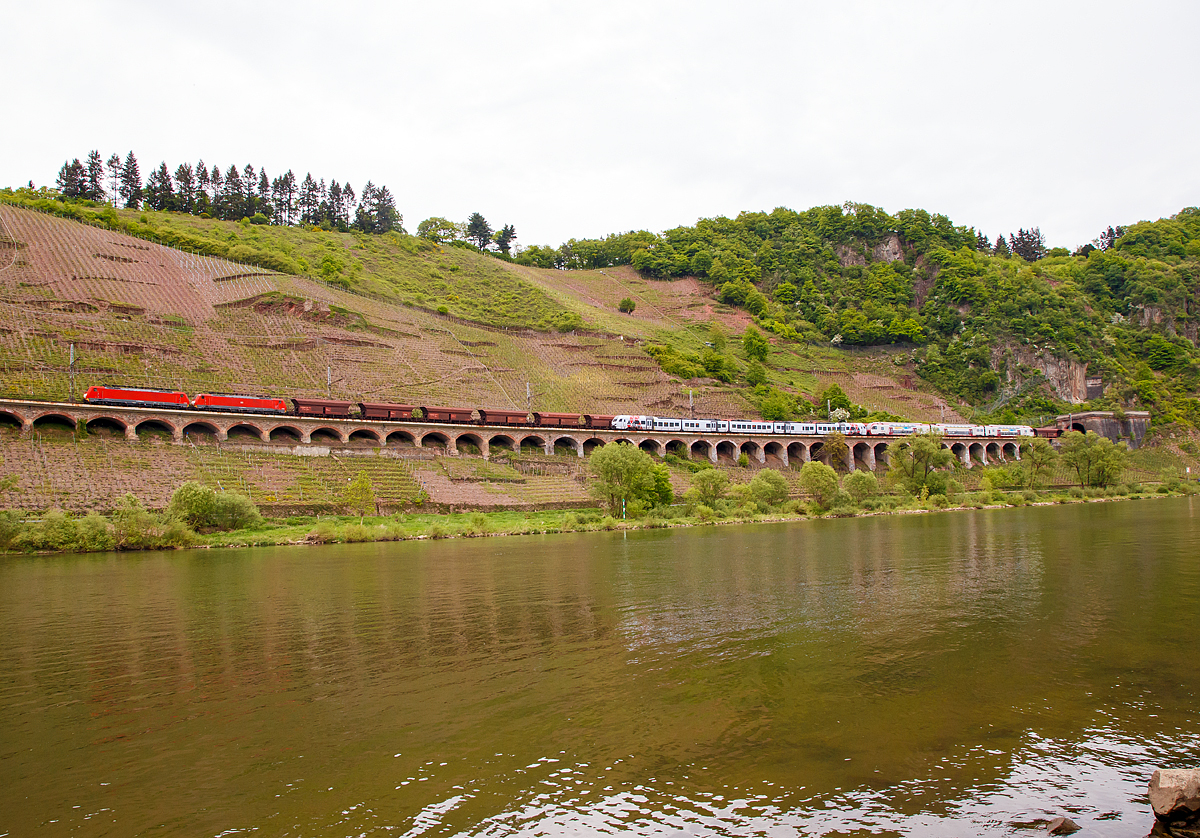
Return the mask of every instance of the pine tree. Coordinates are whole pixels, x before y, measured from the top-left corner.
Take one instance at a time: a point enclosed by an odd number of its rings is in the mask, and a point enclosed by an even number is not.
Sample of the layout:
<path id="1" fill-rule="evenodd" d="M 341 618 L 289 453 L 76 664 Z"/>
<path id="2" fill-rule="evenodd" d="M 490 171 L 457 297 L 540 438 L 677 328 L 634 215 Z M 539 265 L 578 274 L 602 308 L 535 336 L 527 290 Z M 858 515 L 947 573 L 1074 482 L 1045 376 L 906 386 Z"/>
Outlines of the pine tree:
<path id="1" fill-rule="evenodd" d="M 196 205 L 196 183 L 194 173 L 190 164 L 184 163 L 177 167 L 175 174 L 175 180 L 177 188 L 176 195 L 177 210 L 184 213 L 194 213 Z"/>
<path id="2" fill-rule="evenodd" d="M 1012 255 L 1007 242 L 1002 234 L 997 237 L 992 253 L 996 256 L 1007 258 Z"/>
<path id="3" fill-rule="evenodd" d="M 976 236 L 976 250 L 985 253 L 990 253 L 991 247 L 989 238 L 981 232 Z"/>
<path id="4" fill-rule="evenodd" d="M 318 185 L 309 172 L 299 187 L 298 207 L 300 212 L 300 223 L 306 225 L 319 224 L 320 195 Z"/>
<path id="5" fill-rule="evenodd" d="M 85 170 L 79 159 L 75 157 L 74 161 L 66 161 L 58 174 L 56 182 L 59 192 L 65 197 L 75 199 L 81 197 L 85 188 Z"/>
<path id="6" fill-rule="evenodd" d="M 1044 257 L 1046 253 L 1044 238 L 1037 226 L 1028 230 L 1020 229 L 1016 235 L 1010 234 L 1009 245 L 1011 253 L 1029 262 L 1034 262 Z"/>
<path id="7" fill-rule="evenodd" d="M 484 217 L 480 213 L 476 212 L 468 218 L 466 233 L 466 238 L 473 241 L 481 251 L 486 251 L 492 239 L 492 229 Z"/>
<path id="8" fill-rule="evenodd" d="M 241 176 L 236 165 L 231 165 L 224 176 L 224 187 L 221 192 L 219 207 L 221 213 L 221 217 L 227 220 L 238 220 L 244 216 L 244 195 Z"/>
<path id="9" fill-rule="evenodd" d="M 509 224 L 502 227 L 495 235 L 495 241 L 499 250 L 505 257 L 509 256 L 512 242 L 516 240 L 515 226 Z"/>
<path id="10" fill-rule="evenodd" d="M 92 150 L 88 156 L 86 167 L 86 198 L 98 203 L 104 202 L 105 196 L 103 185 L 104 171 L 104 164 L 98 150 Z"/>
<path id="11" fill-rule="evenodd" d="M 119 193 L 126 208 L 140 208 L 143 192 L 139 166 L 132 150 L 127 155 L 121 170 Z"/>
<path id="12" fill-rule="evenodd" d="M 342 222 L 342 229 L 348 229 L 351 225 L 351 213 L 357 202 L 357 197 L 351 185 L 348 182 L 343 185 L 342 192 L 342 200 L 341 207 L 339 211 Z"/>
<path id="13" fill-rule="evenodd" d="M 145 191 L 146 199 L 151 208 L 157 211 L 170 210 L 175 209 L 175 197 L 173 183 L 167 166 L 164 160 L 157 169 L 153 170 L 147 180 Z"/>
<path id="14" fill-rule="evenodd" d="M 342 214 L 342 188 L 336 180 L 331 180 L 328 195 L 328 212 L 326 217 L 334 227 L 340 230 L 346 227 Z"/>
<path id="15" fill-rule="evenodd" d="M 115 207 L 118 203 L 120 183 L 122 168 L 122 163 L 118 154 L 113 153 L 106 162 L 106 168 L 108 173 L 110 184 L 109 194 Z"/>
<path id="16" fill-rule="evenodd" d="M 381 234 L 397 229 L 402 232 L 402 218 L 398 212 L 393 197 L 385 184 L 375 191 L 370 208 L 373 219 L 373 232 Z"/>
<path id="17" fill-rule="evenodd" d="M 360 202 L 355 212 L 355 216 L 352 227 L 363 232 L 373 232 L 374 224 L 374 219 L 371 212 L 371 205 L 374 200 L 375 188 L 372 182 L 368 181 L 363 188 Z"/>
<path id="18" fill-rule="evenodd" d="M 258 204 L 260 210 L 273 224 L 278 222 L 275 216 L 275 211 L 271 199 L 271 184 L 264 167 L 260 169 L 257 196 Z"/>

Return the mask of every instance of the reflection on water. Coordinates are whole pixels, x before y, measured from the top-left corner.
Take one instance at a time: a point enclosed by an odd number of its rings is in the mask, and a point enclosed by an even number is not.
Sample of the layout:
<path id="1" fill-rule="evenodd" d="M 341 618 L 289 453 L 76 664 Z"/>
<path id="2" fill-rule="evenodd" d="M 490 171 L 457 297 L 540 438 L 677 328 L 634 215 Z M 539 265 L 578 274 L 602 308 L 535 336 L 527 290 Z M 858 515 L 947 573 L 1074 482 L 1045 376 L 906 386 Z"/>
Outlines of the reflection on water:
<path id="1" fill-rule="evenodd" d="M 1194 501 L 1186 499 L 746 527 L 424 543 L 0 560 L 0 834 L 204 834 L 357 835 L 378 830 L 414 835 L 520 835 L 607 832 L 643 834 L 1014 834 L 1040 819 L 1068 813 L 1095 835 L 1144 834 L 1149 822 L 1144 788 L 1152 768 L 1200 762 L 1199 667 L 1194 641 L 1200 622 L 1200 521 Z"/>

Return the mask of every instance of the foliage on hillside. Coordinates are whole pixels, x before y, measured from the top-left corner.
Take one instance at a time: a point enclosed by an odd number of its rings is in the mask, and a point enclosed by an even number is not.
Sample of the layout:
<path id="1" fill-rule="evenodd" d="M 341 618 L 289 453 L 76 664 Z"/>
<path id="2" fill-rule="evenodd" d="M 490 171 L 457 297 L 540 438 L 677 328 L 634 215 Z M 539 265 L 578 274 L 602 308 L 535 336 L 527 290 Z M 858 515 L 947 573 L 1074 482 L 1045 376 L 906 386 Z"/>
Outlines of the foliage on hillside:
<path id="1" fill-rule="evenodd" d="M 521 252 L 517 261 L 542 267 L 591 268 L 628 263 L 647 276 L 669 278 L 691 275 L 707 281 L 715 298 L 748 311 L 762 328 L 786 342 L 826 342 L 840 347 L 899 344 L 911 347 L 918 374 L 941 389 L 959 395 L 1002 422 L 1067 408 L 1040 371 L 1017 361 L 1019 355 L 1087 364 L 1088 374 L 1102 376 L 1108 391 L 1093 407 L 1149 408 L 1160 419 L 1200 423 L 1200 355 L 1197 351 L 1196 310 L 1200 279 L 1200 210 L 1189 208 L 1168 219 L 1111 229 L 1073 255 L 1061 247 L 1047 251 L 1036 227 L 990 245 L 987 236 L 922 210 L 904 210 L 893 216 L 867 204 L 848 204 L 798 212 L 786 209 L 709 219 L 661 233 L 629 232 L 594 240 L 572 240 L 558 248 L 534 247 Z M 679 374 L 700 370 L 720 379 L 723 372 L 712 357 L 683 358 L 659 351 L 664 369 Z"/>

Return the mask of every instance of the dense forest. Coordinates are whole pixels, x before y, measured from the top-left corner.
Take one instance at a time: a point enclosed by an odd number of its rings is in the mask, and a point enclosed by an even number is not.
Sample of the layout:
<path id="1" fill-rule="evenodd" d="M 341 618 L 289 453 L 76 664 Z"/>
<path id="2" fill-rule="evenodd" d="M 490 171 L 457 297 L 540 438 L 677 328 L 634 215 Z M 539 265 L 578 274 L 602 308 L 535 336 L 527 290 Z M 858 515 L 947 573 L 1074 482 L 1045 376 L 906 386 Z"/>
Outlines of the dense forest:
<path id="1" fill-rule="evenodd" d="M 1200 427 L 1197 293 L 1200 289 L 1200 208 L 1187 208 L 1168 219 L 1109 227 L 1081 247 L 1048 249 L 1037 226 L 994 238 L 926 210 L 908 209 L 892 214 L 867 204 L 849 203 L 795 211 L 786 208 L 706 219 L 660 233 L 634 231 L 550 246 L 516 247 L 512 224 L 496 230 L 478 212 L 462 223 L 435 216 L 418 224 L 417 239 L 463 247 L 540 269 L 585 270 L 628 264 L 647 277 L 669 280 L 688 275 L 708 285 L 714 298 L 751 314 L 758 328 L 782 342 L 854 347 L 894 346 L 923 379 L 973 405 L 978 415 L 1008 422 L 1070 408 L 1060 385 L 1052 388 L 1045 369 L 1072 364 L 1103 381 L 1103 394 L 1088 402 L 1094 408 L 1149 409 L 1158 421 L 1183 421 Z M 180 165 L 172 175 L 164 162 L 142 185 L 134 154 L 104 160 L 94 151 L 85 162 L 67 161 L 59 174 L 56 198 L 71 206 L 64 211 L 85 218 L 78 208 L 105 202 L 255 223 L 407 235 L 389 189 L 366 183 L 360 200 L 350 185 L 306 176 L 297 188 L 292 172 L 272 179 L 262 170 Z M 648 348 L 667 372 L 680 377 L 751 378 L 761 382 L 766 353 L 755 348 L 738 369 L 703 355 L 680 355 L 662 346 Z M 229 255 L 279 270 L 306 270 L 281 254 L 267 251 Z M 168 243 L 212 252 L 213 243 L 189 240 Z"/>

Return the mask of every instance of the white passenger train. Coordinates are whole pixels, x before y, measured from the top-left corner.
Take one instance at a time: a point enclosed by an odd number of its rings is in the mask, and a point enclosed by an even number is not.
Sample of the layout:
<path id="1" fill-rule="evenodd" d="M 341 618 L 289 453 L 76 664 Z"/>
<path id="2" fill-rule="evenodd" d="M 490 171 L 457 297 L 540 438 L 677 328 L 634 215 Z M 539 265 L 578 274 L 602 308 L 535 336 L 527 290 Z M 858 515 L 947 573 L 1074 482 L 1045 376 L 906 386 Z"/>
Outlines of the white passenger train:
<path id="1" fill-rule="evenodd" d="M 669 418 L 641 415 L 619 415 L 612 418 L 611 427 L 615 430 L 632 430 L 656 432 L 677 432 L 697 434 L 731 434 L 821 436 L 836 432 L 848 436 L 879 436 L 892 437 L 934 433 L 946 437 L 996 438 L 1001 437 L 1031 437 L 1035 435 L 1033 427 L 1021 425 L 982 425 L 898 422 L 780 422 L 736 420 Z"/>

